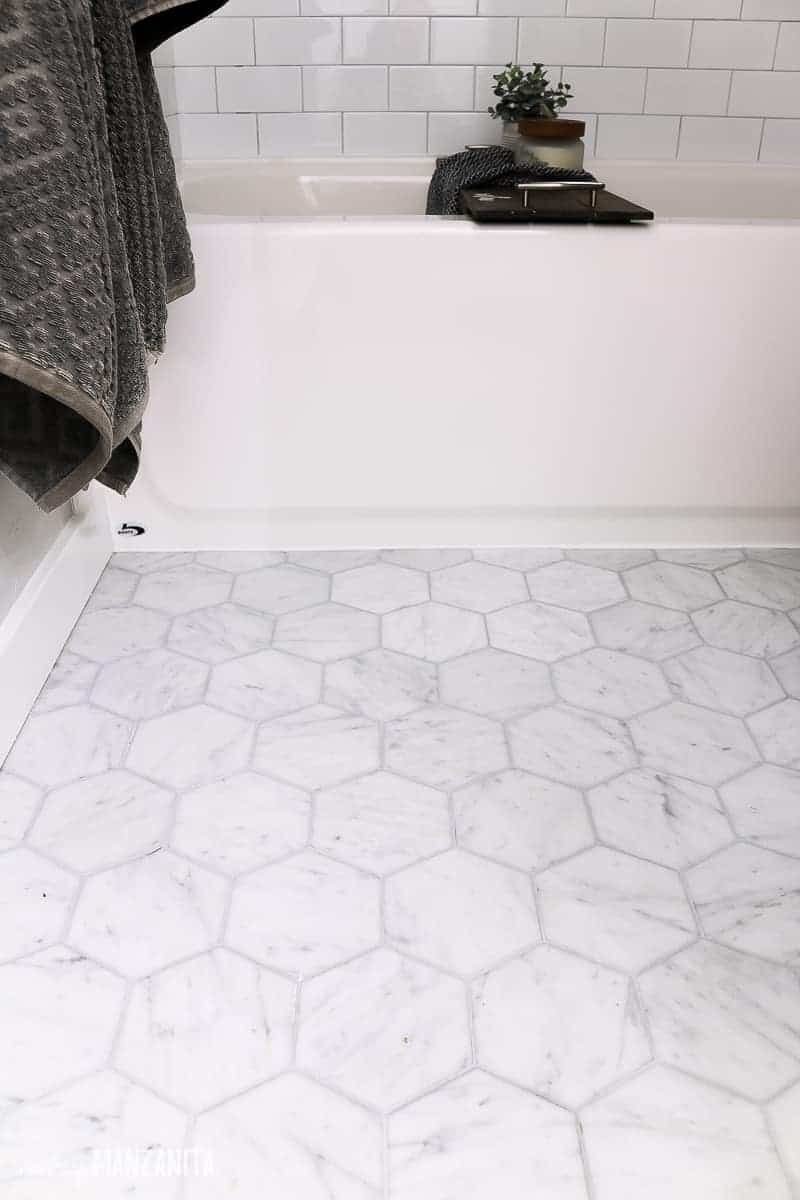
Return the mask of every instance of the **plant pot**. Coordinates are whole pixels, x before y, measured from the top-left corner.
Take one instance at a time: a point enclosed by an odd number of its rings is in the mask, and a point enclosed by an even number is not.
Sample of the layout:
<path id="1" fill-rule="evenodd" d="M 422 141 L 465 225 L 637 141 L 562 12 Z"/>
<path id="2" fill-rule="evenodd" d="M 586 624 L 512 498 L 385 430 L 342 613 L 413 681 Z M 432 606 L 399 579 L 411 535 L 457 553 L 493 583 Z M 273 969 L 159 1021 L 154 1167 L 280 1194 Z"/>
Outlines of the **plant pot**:
<path id="1" fill-rule="evenodd" d="M 513 146 L 516 162 L 521 165 L 531 162 L 537 162 L 556 167 L 580 170 L 583 166 L 585 121 L 556 117 L 551 118 L 526 118 L 518 122 L 518 137 Z"/>
<path id="2" fill-rule="evenodd" d="M 520 139 L 519 127 L 517 122 L 504 121 L 502 124 L 502 130 L 501 145 L 506 148 L 511 150 L 516 153 Z"/>

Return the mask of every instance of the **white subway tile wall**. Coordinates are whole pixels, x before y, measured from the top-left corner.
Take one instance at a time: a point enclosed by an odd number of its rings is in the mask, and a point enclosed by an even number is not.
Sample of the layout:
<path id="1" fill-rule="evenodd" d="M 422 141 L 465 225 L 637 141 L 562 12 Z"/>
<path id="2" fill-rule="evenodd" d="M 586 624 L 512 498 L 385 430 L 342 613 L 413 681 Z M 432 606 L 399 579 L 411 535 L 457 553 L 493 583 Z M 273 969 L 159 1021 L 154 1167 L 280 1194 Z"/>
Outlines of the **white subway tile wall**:
<path id="1" fill-rule="evenodd" d="M 230 0 L 221 12 L 178 36 L 156 57 L 159 80 L 182 155 L 187 158 L 335 155 L 409 156 L 452 152 L 473 141 L 499 140 L 500 126 L 488 117 L 494 74 L 506 61 L 546 62 L 553 76 L 572 83 L 575 115 L 587 120 L 587 151 L 599 157 L 800 163 L 800 0 Z"/>

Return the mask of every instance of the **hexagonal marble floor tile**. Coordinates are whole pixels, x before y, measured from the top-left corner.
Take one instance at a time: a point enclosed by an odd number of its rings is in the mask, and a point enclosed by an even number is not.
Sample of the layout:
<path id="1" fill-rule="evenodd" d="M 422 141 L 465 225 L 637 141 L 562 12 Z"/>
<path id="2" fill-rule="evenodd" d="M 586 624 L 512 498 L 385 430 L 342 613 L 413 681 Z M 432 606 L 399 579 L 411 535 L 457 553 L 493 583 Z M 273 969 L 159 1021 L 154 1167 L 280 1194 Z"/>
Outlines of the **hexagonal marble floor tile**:
<path id="1" fill-rule="evenodd" d="M 542 567 L 529 573 L 526 577 L 531 596 L 535 600 L 583 612 L 590 612 L 608 606 L 625 599 L 625 591 L 616 573 L 597 567 L 575 562 L 565 561 Z"/>
<path id="2" fill-rule="evenodd" d="M 266 723 L 258 731 L 253 761 L 256 768 L 275 775 L 288 782 L 310 789 L 337 783 L 344 779 L 375 769 L 379 764 L 379 740 L 378 727 L 366 718 L 324 705 L 316 705 Z"/>
<path id="3" fill-rule="evenodd" d="M 297 551 L 289 550 L 287 557 L 294 564 L 316 571 L 331 574 L 369 564 L 377 560 L 379 551 L 368 549 L 362 550 L 329 550 Z"/>
<path id="4" fill-rule="evenodd" d="M 259 651 L 270 643 L 274 626 L 274 619 L 264 614 L 250 611 L 233 603 L 226 603 L 175 618 L 168 636 L 168 645 L 176 651 L 212 664 Z"/>
<path id="5" fill-rule="evenodd" d="M 687 873 L 687 883 L 702 926 L 707 936 L 729 946 L 780 961 L 800 963 L 800 861 L 759 847 L 739 844 L 723 850 Z"/>
<path id="6" fill-rule="evenodd" d="M 141 576 L 157 571 L 162 571 L 175 567 L 188 565 L 194 560 L 191 552 L 168 552 L 146 551 L 140 552 L 124 551 L 112 555 L 111 565 L 116 568 L 125 570 Z"/>
<path id="7" fill-rule="evenodd" d="M 772 765 L 761 765 L 723 786 L 720 793 L 731 817 L 734 827 L 740 836 L 767 848 L 800 856 L 800 772 Z"/>
<path id="8" fill-rule="evenodd" d="M 757 750 L 743 722 L 733 717 L 681 702 L 675 702 L 660 709 L 634 718 L 630 724 L 633 740 L 642 758 L 642 764 L 650 769 L 685 776 L 698 782 L 714 785 L 724 782 L 759 760 Z"/>
<path id="9" fill-rule="evenodd" d="M 96 871 L 129 859 L 149 854 L 159 846 L 171 814 L 172 796 L 167 790 L 123 770 L 115 770 L 56 789 L 48 795 L 29 836 L 30 844 L 77 871 Z"/>
<path id="10" fill-rule="evenodd" d="M 236 574 L 252 571 L 266 567 L 278 565 L 285 561 L 285 554 L 280 551 L 226 551 L 204 551 L 196 554 L 195 560 L 202 565 Z"/>
<path id="11" fill-rule="evenodd" d="M 367 651 L 379 644 L 379 619 L 376 615 L 335 603 L 325 603 L 294 613 L 290 613 L 278 618 L 273 641 L 275 647 L 317 662 L 326 663 Z"/>
<path id="12" fill-rule="evenodd" d="M 39 950 L 60 940 L 77 888 L 77 878 L 24 846 L 0 855 L 0 961 L 12 959 Z"/>
<path id="13" fill-rule="evenodd" d="M 524 572 L 560 561 L 564 558 L 564 553 L 560 549 L 540 547 L 502 547 L 498 548 L 480 547 L 474 550 L 474 557 L 479 561 L 506 567 L 510 569 Z"/>
<path id="14" fill-rule="evenodd" d="M 548 940 L 622 971 L 638 971 L 657 959 L 690 943 L 697 935 L 693 917 L 678 876 L 672 870 L 602 847 L 596 847 L 543 872 L 536 881 L 544 934 Z"/>
<path id="15" fill-rule="evenodd" d="M 788 766 L 800 766 L 800 701 L 793 699 L 787 699 L 750 717 L 747 722 L 766 759 L 771 762 Z"/>
<path id="16" fill-rule="evenodd" d="M 787 695 L 794 698 L 800 698 L 800 647 L 795 649 L 772 660 L 771 665 L 772 669 Z"/>
<path id="17" fill-rule="evenodd" d="M 788 611 L 800 605 L 800 572 L 783 566 L 750 560 L 730 567 L 720 573 L 720 581 L 725 592 L 731 599 L 773 609 Z"/>
<path id="18" fill-rule="evenodd" d="M 484 622 L 480 614 L 433 602 L 394 611 L 383 618 L 383 643 L 389 649 L 437 663 L 485 646 L 487 642 Z"/>
<path id="19" fill-rule="evenodd" d="M 38 788 L 0 768 L 0 850 L 6 850 L 17 844 L 25 835 L 41 800 L 41 793 Z"/>
<path id="20" fill-rule="evenodd" d="M 630 980 L 623 975 L 550 946 L 541 946 L 519 959 L 507 963 L 473 984 L 477 1058 L 481 1065 L 567 1107 L 577 1107 L 650 1060 L 650 1051 L 643 1018 Z"/>
<path id="21" fill-rule="evenodd" d="M 425 704 L 435 702 L 437 698 L 437 682 L 436 667 L 421 660 L 384 649 L 375 649 L 358 656 L 330 664 L 325 668 L 324 702 L 381 721 L 404 715 Z"/>
<path id="22" fill-rule="evenodd" d="M 800 1083 L 773 1101 L 768 1110 L 769 1118 L 772 1132 L 795 1195 L 800 1195 L 800 1140 L 797 1136 L 797 1131 L 800 1126 Z"/>
<path id="23" fill-rule="evenodd" d="M 133 727 L 127 720 L 86 705 L 81 705 L 29 718 L 6 759 L 6 768 L 40 784 L 52 787 L 109 770 L 120 765 L 128 747 Z"/>
<path id="24" fill-rule="evenodd" d="M 580 787 L 598 783 L 634 765 L 635 758 L 626 727 L 616 719 L 560 705 L 555 705 L 534 712 L 511 723 L 509 731 L 512 758 L 515 764 L 534 773 Z"/>
<path id="25" fill-rule="evenodd" d="M 744 551 L 745 557 L 762 562 L 800 570 L 800 550 L 796 547 L 751 547 Z"/>
<path id="26" fill-rule="evenodd" d="M 456 849 L 402 871 L 387 880 L 384 915 L 387 937 L 398 949 L 455 972 L 471 976 L 510 954 L 524 950 L 541 939 L 530 880 L 522 873 Z"/>
<path id="27" fill-rule="evenodd" d="M 115 1064 L 130 1076 L 190 1111 L 198 1111 L 228 1098 L 283 1071 L 290 1063 L 295 1003 L 293 984 L 225 949 L 216 949 L 170 968 L 136 984 L 129 1003 L 115 1055 Z"/>
<path id="28" fill-rule="evenodd" d="M 384 771 L 378 771 L 319 793 L 316 802 L 313 837 L 313 845 L 341 860 L 381 876 L 448 848 L 451 842 L 450 820 L 447 799 L 443 793 Z"/>
<path id="29" fill-rule="evenodd" d="M 90 662 L 68 651 L 64 651 L 59 657 L 35 702 L 32 712 L 37 715 L 75 704 L 88 703 L 90 690 L 100 668 L 98 664 Z"/>
<path id="30" fill-rule="evenodd" d="M 726 600 L 694 614 L 694 623 L 705 641 L 710 645 L 735 652 L 768 657 L 782 653 L 800 644 L 800 634 L 785 614 L 729 600 Z"/>
<path id="31" fill-rule="evenodd" d="M 213 668 L 207 699 L 211 703 L 236 714 L 256 720 L 264 720 L 319 702 L 322 679 L 322 668 L 318 665 L 275 650 L 265 650 L 258 653 L 220 664 Z"/>
<path id="32" fill-rule="evenodd" d="M 769 964 L 721 946 L 700 942 L 642 975 L 638 984 L 659 1060 L 760 1101 L 766 1100 L 800 1078 L 800 979 L 785 967 Z"/>
<path id="33" fill-rule="evenodd" d="M 590 648 L 595 643 L 587 618 L 578 613 L 534 601 L 516 605 L 487 616 L 490 645 L 494 647 L 545 662 L 552 662 L 566 655 Z"/>
<path id="34" fill-rule="evenodd" d="M 625 718 L 654 707 L 671 697 L 660 669 L 652 663 L 623 653 L 605 649 L 597 648 L 555 664 L 552 669 L 554 681 L 561 698 L 569 704 L 616 717 Z"/>
<path id="35" fill-rule="evenodd" d="M 9 1188 L 29 1197 L 80 1195 L 85 1200 L 121 1200 L 146 1194 L 149 1200 L 175 1200 L 178 1178 L 170 1176 L 166 1165 L 184 1143 L 188 1123 L 185 1113 L 111 1071 L 101 1071 L 43 1097 L 15 1104 L 0 1125 L 0 1159 Z M 122 1158 L 128 1148 L 132 1155 L 129 1172 L 122 1168 Z M 143 1186 L 139 1188 L 136 1176 L 137 1164 Z M 23 1193 L 11 1179 L 22 1183 Z"/>
<path id="36" fill-rule="evenodd" d="M 470 1060 L 466 999 L 463 984 L 431 968 L 384 949 L 378 949 L 307 982 L 303 987 L 297 1043 L 297 1067 L 385 1112 L 416 1097 L 463 1070 Z"/>
<path id="37" fill-rule="evenodd" d="M 383 614 L 402 607 L 423 602 L 429 599 L 428 583 L 425 574 L 400 566 L 382 562 L 359 567 L 336 574 L 332 584 L 332 597 L 334 601 L 378 614 Z"/>
<path id="38" fill-rule="evenodd" d="M 476 561 L 471 561 L 435 572 L 431 579 L 431 595 L 433 600 L 463 608 L 485 613 L 528 600 L 529 594 L 522 574 L 504 567 Z"/>
<path id="39" fill-rule="evenodd" d="M 202 700 L 209 671 L 205 665 L 165 649 L 157 649 L 125 657 L 102 667 L 91 693 L 93 702 L 122 716 L 139 719 L 157 716 L 172 710 L 198 703 Z"/>
<path id="40" fill-rule="evenodd" d="M 329 599 L 329 583 L 322 575 L 294 566 L 282 565 L 249 572 L 238 577 L 233 588 L 233 601 L 259 611 L 278 616 L 325 602 Z"/>
<path id="41" fill-rule="evenodd" d="M 385 732 L 385 763 L 391 770 L 437 787 L 452 787 L 468 782 L 473 776 L 507 767 L 507 753 L 502 728 L 490 719 L 439 706 L 428 706 L 387 724 Z"/>
<path id="42" fill-rule="evenodd" d="M 388 1137 L 390 1193 L 394 1200 L 442 1200 L 446 1195 L 466 1200 L 482 1200 L 495 1195 L 507 1200 L 530 1200 L 532 1180 L 541 1196 L 553 1200 L 585 1200 L 586 1192 L 574 1119 L 563 1110 L 479 1071 L 472 1071 L 390 1116 Z"/>
<path id="43" fill-rule="evenodd" d="M 599 549 L 585 549 L 569 550 L 566 555 L 570 560 L 591 566 L 604 568 L 613 572 L 621 572 L 643 563 L 652 561 L 655 556 L 653 551 L 645 549 L 603 548 Z"/>
<path id="44" fill-rule="evenodd" d="M 596 1200 L 676 1200 L 756 1200 L 792 1200 L 762 1113 L 754 1105 L 665 1067 L 654 1067 L 589 1106 L 581 1115 L 583 1134 Z"/>
<path id="45" fill-rule="evenodd" d="M 613 847 L 677 869 L 685 868 L 732 841 L 733 834 L 724 809 L 712 788 L 677 777 L 646 770 L 634 770 L 590 791 L 588 798 L 599 837 Z"/>
<path id="46" fill-rule="evenodd" d="M 67 643 L 67 648 L 76 654 L 97 663 L 109 662 L 126 655 L 157 648 L 164 642 L 169 625 L 169 618 L 162 613 L 131 605 L 124 607 L 85 613 L 78 621 Z"/>
<path id="47" fill-rule="evenodd" d="M 33 1098 L 105 1065 L 121 1010 L 125 988 L 123 981 L 108 971 L 71 950 L 54 946 L 18 962 L 0 967 L 0 1056 L 4 1097 Z"/>
<path id="48" fill-rule="evenodd" d="M 657 557 L 663 561 L 702 568 L 711 571 L 719 570 L 736 562 L 741 561 L 744 556 L 743 551 L 737 549 L 711 548 L 701 549 L 663 549 L 657 551 Z"/>
<path id="49" fill-rule="evenodd" d="M 783 692 L 771 670 L 764 662 L 750 657 L 706 646 L 677 657 L 666 664 L 664 669 L 676 697 L 688 702 L 741 716 L 754 712 L 783 698 Z"/>
<path id="50" fill-rule="evenodd" d="M 278 864 L 265 867 L 239 881 L 234 890 L 226 938 L 228 944 L 267 965 L 303 976 L 324 970 L 375 946 L 380 940 L 380 895 L 378 882 L 351 867 L 309 850 Z"/>
<path id="51" fill-rule="evenodd" d="M 176 788 L 187 788 L 221 778 L 245 766 L 253 738 L 253 726 L 241 718 L 201 705 L 148 720 L 138 726 L 127 760 L 128 767 Z"/>
<path id="52" fill-rule="evenodd" d="M 457 840 L 466 849 L 526 871 L 540 870 L 593 844 L 593 831 L 580 793 L 566 786 L 543 779 L 524 771 L 510 769 L 469 784 L 455 793 L 454 806 Z"/>
<path id="53" fill-rule="evenodd" d="M 591 620 L 599 644 L 613 650 L 622 651 L 656 661 L 660 661 L 701 644 L 701 640 L 689 617 L 684 613 L 650 604 L 629 600 L 593 614 Z"/>
<path id="54" fill-rule="evenodd" d="M 467 561 L 473 556 L 469 549 L 455 548 L 423 548 L 421 549 L 386 549 L 381 552 L 381 558 L 386 561 L 424 571 L 433 571 Z"/>
<path id="55" fill-rule="evenodd" d="M 126 605 L 130 603 L 138 582 L 136 573 L 120 569 L 115 566 L 107 566 L 94 588 L 84 611 L 89 611 Z"/>
<path id="56" fill-rule="evenodd" d="M 227 896 L 227 885 L 220 877 L 190 863 L 169 851 L 161 850 L 148 856 L 92 876 L 86 883 L 77 904 L 69 937 L 69 944 L 129 976 L 144 975 L 177 960 L 206 949 L 218 940 Z"/>
<path id="57" fill-rule="evenodd" d="M 220 1179 L 231 1195 L 277 1197 L 281 1200 L 379 1200 L 382 1195 L 382 1130 L 379 1118 L 312 1080 L 289 1073 L 252 1090 L 197 1118 L 194 1143 L 213 1155 L 214 1175 L 192 1178 L 187 1185 L 187 1200 L 220 1200 Z"/>
<path id="58" fill-rule="evenodd" d="M 440 668 L 440 695 L 444 703 L 502 720 L 519 715 L 527 709 L 550 702 L 555 699 L 548 669 L 544 664 L 513 654 L 490 648 L 486 648 L 445 663 Z"/>
<path id="59" fill-rule="evenodd" d="M 222 603 L 230 598 L 231 578 L 227 573 L 214 570 L 195 564 L 172 567 L 167 570 L 148 573 L 140 580 L 135 595 L 136 604 L 171 614 L 183 613 Z"/>
<path id="60" fill-rule="evenodd" d="M 186 793 L 179 802 L 171 843 L 176 851 L 228 874 L 234 875 L 301 849 L 307 841 L 310 821 L 310 803 L 306 793 L 290 786 L 250 772 L 243 772 Z"/>
<path id="61" fill-rule="evenodd" d="M 674 610 L 689 612 L 708 606 L 723 598 L 723 592 L 712 574 L 702 568 L 660 561 L 636 567 L 626 572 L 624 578 L 631 596 L 636 600 Z"/>

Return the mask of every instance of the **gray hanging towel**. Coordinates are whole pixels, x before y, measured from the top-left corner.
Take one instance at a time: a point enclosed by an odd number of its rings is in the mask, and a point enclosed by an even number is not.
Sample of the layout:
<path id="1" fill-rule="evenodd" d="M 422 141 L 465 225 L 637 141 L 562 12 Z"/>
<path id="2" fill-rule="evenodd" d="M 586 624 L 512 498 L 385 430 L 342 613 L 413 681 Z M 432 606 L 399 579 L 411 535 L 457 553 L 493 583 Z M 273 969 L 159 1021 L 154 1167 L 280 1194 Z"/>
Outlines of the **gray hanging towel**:
<path id="1" fill-rule="evenodd" d="M 470 149 L 437 159 L 427 196 L 426 211 L 427 215 L 459 215 L 463 212 L 460 195 L 463 189 L 490 185 L 505 186 L 520 182 L 540 180 L 592 181 L 594 177 L 583 170 L 553 167 L 545 164 L 529 163 L 515 166 L 514 155 L 510 149 L 498 145 Z"/>
<path id="2" fill-rule="evenodd" d="M 137 473 L 141 444 L 140 422 L 147 400 L 147 357 L 164 349 L 167 303 L 195 286 L 191 249 L 150 54 L 163 40 L 223 5 L 223 0 L 4 0 L 0 6 L 0 470 L 47 511 L 57 508 L 95 478 L 123 494 Z"/>

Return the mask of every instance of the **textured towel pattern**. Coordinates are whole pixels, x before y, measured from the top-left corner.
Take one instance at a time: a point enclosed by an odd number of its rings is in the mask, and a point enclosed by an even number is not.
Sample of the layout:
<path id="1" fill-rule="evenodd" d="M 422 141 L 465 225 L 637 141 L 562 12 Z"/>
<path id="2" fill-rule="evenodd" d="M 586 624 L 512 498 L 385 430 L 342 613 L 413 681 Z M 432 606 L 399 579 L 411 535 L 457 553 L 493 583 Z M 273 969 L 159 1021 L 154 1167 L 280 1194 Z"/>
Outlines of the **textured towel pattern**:
<path id="1" fill-rule="evenodd" d="M 430 215 L 458 215 L 462 213 L 461 189 L 492 184 L 499 186 L 540 179 L 572 181 L 579 180 L 591 181 L 594 177 L 582 170 L 571 170 L 540 164 L 515 165 L 513 152 L 502 145 L 475 149 L 469 149 L 437 160 L 427 195 L 426 213 Z"/>

